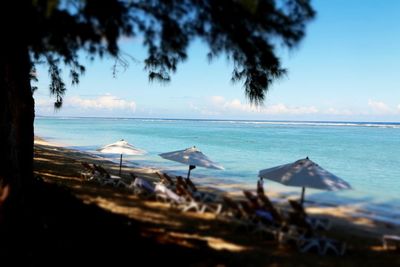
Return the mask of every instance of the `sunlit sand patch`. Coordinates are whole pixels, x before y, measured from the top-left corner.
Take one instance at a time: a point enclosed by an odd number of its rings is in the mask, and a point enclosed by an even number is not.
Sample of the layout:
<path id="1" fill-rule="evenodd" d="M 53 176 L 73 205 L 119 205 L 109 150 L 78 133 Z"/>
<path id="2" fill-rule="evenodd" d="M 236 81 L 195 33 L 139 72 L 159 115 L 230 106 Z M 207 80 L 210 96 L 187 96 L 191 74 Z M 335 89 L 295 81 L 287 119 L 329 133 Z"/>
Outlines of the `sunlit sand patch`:
<path id="1" fill-rule="evenodd" d="M 225 249 L 234 252 L 239 252 L 244 251 L 250 249 L 247 247 L 241 246 L 227 241 L 220 238 L 217 238 L 209 236 L 202 236 L 195 234 L 182 233 L 174 232 L 171 232 L 167 233 L 168 236 L 176 239 L 191 240 L 189 239 L 195 240 L 199 240 L 206 241 L 208 245 L 209 246 L 214 249 L 219 250 Z M 190 241 L 187 242 L 190 243 Z"/>
<path id="2" fill-rule="evenodd" d="M 382 246 L 371 246 L 370 248 L 369 246 L 370 250 L 376 251 L 380 252 L 378 251 L 386 251 L 386 249 Z"/>
<path id="3" fill-rule="evenodd" d="M 65 179 L 66 181 L 67 179 L 70 180 L 81 181 L 81 179 L 73 176 L 63 176 L 59 174 L 56 175 L 51 173 L 45 172 L 40 172 L 41 177 L 42 176 L 46 179 L 53 179 L 52 182 L 54 182 L 54 179 L 61 180 Z M 39 173 L 34 172 L 37 174 L 39 174 Z"/>
<path id="4" fill-rule="evenodd" d="M 125 215 L 131 218 L 144 222 L 154 223 L 171 226 L 172 227 L 180 227 L 181 223 L 176 220 L 170 220 L 168 216 L 163 213 L 151 212 L 146 211 L 143 207 L 137 206 L 136 207 L 128 206 L 117 205 L 114 201 L 111 201 L 105 198 L 98 197 L 97 198 L 87 199 L 83 200 L 88 204 L 95 204 L 101 207 L 114 213 Z M 159 202 L 160 206 L 163 204 Z"/>
<path id="5" fill-rule="evenodd" d="M 51 159 L 49 159 L 38 157 L 34 159 L 36 160 L 34 161 L 48 162 L 53 162 L 53 160 Z"/>

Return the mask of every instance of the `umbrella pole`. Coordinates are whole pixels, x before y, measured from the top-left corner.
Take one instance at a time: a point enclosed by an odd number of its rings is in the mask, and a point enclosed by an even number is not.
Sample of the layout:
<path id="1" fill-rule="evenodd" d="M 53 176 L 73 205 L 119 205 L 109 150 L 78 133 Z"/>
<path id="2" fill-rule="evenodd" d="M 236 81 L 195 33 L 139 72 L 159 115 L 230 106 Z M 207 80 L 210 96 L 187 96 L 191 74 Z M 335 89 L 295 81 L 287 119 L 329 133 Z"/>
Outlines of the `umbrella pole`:
<path id="1" fill-rule="evenodd" d="M 191 171 L 191 170 L 195 168 L 195 166 L 194 165 L 190 165 L 189 168 L 187 176 L 187 179 L 189 179 Z"/>
<path id="2" fill-rule="evenodd" d="M 120 160 L 120 165 L 119 172 L 119 176 L 121 176 L 121 172 L 122 160 L 122 155 L 121 153 Z"/>
<path id="3" fill-rule="evenodd" d="M 303 206 L 304 200 L 305 191 L 305 187 L 302 187 L 302 191 L 300 204 Z"/>

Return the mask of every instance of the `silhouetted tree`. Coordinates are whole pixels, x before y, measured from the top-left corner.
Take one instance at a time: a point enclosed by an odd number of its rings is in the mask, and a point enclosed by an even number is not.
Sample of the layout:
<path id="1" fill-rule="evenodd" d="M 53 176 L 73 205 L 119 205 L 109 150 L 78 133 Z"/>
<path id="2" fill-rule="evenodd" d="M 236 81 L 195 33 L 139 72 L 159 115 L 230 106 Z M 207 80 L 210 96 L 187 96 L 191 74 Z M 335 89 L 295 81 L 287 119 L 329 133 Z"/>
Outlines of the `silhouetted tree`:
<path id="1" fill-rule="evenodd" d="M 209 46 L 208 57 L 227 56 L 234 64 L 231 80 L 243 83 L 246 94 L 252 103 L 261 103 L 271 83 L 285 73 L 275 52 L 275 46 L 280 45 L 292 48 L 303 38 L 306 24 L 314 16 L 314 12 L 308 0 L 133 0 L 129 1 L 107 0 L 96 1 L 92 0 L 33 0 L 15 1 L 9 0 L 2 2 L 0 21 L 2 37 L 2 45 L 0 60 L 0 174 L 11 187 L 8 205 L 15 208 L 24 203 L 24 194 L 30 189 L 33 178 L 33 137 L 34 107 L 33 92 L 35 88 L 30 83 L 34 76 L 34 65 L 40 63 L 47 64 L 51 80 L 49 88 L 55 99 L 55 107 L 60 109 L 66 88 L 61 76 L 61 68 L 65 67 L 69 68 L 72 84 L 76 84 L 85 69 L 79 62 L 78 52 L 83 51 L 92 57 L 110 55 L 116 59 L 120 58 L 118 43 L 120 37 L 141 37 L 148 53 L 145 65 L 151 80 L 170 81 L 170 73 L 175 72 L 178 64 L 187 58 L 186 50 L 189 44 L 194 38 L 198 38 Z"/>

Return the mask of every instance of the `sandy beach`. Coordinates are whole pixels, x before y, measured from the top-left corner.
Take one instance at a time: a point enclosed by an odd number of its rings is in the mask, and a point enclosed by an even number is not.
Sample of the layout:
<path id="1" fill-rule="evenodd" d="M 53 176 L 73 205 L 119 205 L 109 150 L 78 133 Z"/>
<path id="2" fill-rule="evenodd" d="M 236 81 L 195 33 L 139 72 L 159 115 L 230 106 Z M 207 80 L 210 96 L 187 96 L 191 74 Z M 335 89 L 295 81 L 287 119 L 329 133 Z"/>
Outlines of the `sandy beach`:
<path id="1" fill-rule="evenodd" d="M 66 148 L 58 144 L 50 143 L 36 136 L 35 141 L 35 174 L 40 175 L 46 183 L 53 184 L 66 188 L 81 201 L 87 205 L 100 207 L 105 210 L 122 216 L 130 224 L 138 226 L 140 237 L 146 240 L 151 240 L 154 251 L 160 251 L 165 246 L 174 246 L 173 253 L 181 254 L 187 251 L 193 256 L 186 255 L 183 259 L 176 258 L 176 265 L 189 266 L 371 266 L 396 266 L 400 265 L 399 251 L 387 250 L 382 249 L 382 235 L 399 235 L 400 231 L 397 225 L 381 222 L 359 214 L 356 209 L 345 206 L 325 207 L 314 206 L 306 209 L 311 216 L 330 218 L 333 227 L 323 235 L 346 243 L 347 247 L 345 256 L 318 255 L 312 252 L 300 253 L 293 247 L 280 244 L 274 240 L 259 233 L 247 232 L 235 227 L 235 223 L 227 218 L 221 217 L 209 212 L 202 214 L 191 212 L 183 212 L 170 208 L 167 204 L 157 201 L 143 199 L 122 188 L 101 185 L 83 180 L 81 174 L 83 170 L 81 162 L 85 162 L 100 164 L 112 174 L 118 174 L 118 166 L 114 163 L 90 154 Z M 199 187 L 203 191 L 208 191 L 219 195 L 227 194 L 236 200 L 242 198 L 241 189 L 255 190 L 257 188 L 246 188 L 239 184 L 231 185 L 218 184 L 213 188 Z M 160 180 L 155 173 L 158 169 L 122 167 L 122 179 L 130 180 L 129 172 L 153 182 Z M 285 201 L 279 201 L 281 210 L 289 209 Z M 131 245 L 133 252 L 136 245 L 133 237 Z M 280 195 L 273 195 L 269 197 L 280 198 Z M 229 193 L 225 190 L 229 187 Z"/>

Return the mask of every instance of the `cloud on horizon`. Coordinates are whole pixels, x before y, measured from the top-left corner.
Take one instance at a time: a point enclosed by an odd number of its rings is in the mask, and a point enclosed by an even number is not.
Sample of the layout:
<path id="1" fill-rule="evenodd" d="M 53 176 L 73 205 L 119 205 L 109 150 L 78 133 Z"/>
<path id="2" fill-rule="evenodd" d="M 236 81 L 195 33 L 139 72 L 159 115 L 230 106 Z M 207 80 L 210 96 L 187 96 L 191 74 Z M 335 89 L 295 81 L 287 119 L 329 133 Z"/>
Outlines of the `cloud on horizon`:
<path id="1" fill-rule="evenodd" d="M 400 104 L 394 108 L 381 101 L 369 100 L 366 104 L 364 110 L 356 110 L 349 108 L 344 108 L 328 107 L 324 108 L 313 106 L 292 106 L 282 103 L 277 103 L 269 105 L 260 106 L 256 106 L 241 102 L 239 99 L 226 99 L 222 96 L 212 96 L 207 99 L 206 103 L 202 105 L 198 104 L 189 103 L 191 110 L 192 110 L 203 115 L 233 115 L 237 114 L 244 115 L 279 115 L 286 116 L 294 115 L 298 116 L 321 115 L 325 115 L 329 117 L 335 116 L 342 117 L 363 116 L 376 115 L 380 116 L 385 115 L 396 115 L 400 114 Z"/>
<path id="2" fill-rule="evenodd" d="M 66 99 L 65 103 L 65 107 L 76 107 L 88 109 L 92 109 L 121 110 L 129 110 L 135 112 L 136 108 L 136 104 L 134 101 L 130 101 L 124 100 L 110 94 L 106 94 L 95 98 L 89 99 L 85 99 L 78 96 L 73 97 Z"/>
<path id="3" fill-rule="evenodd" d="M 377 101 L 373 100 L 370 99 L 368 102 L 368 106 L 371 108 L 374 113 L 381 114 L 389 114 L 393 113 L 393 110 L 385 103 L 381 101 Z"/>
<path id="4" fill-rule="evenodd" d="M 95 109 L 105 109 L 107 110 L 126 109 L 130 110 L 134 112 L 136 109 L 136 104 L 134 101 L 130 101 L 124 100 L 110 94 L 106 94 L 93 98 L 83 98 L 79 96 L 68 97 L 64 97 L 63 108 L 74 107 L 74 108 Z M 42 98 L 38 98 L 34 100 L 37 107 L 45 107 L 45 108 L 54 106 L 52 100 Z"/>
<path id="5" fill-rule="evenodd" d="M 310 114 L 314 114 L 320 112 L 317 108 L 313 106 L 289 106 L 282 103 L 275 104 L 266 106 L 258 106 L 252 105 L 248 103 L 242 103 L 239 99 L 227 100 L 221 96 L 212 96 L 209 100 L 210 104 L 208 107 L 208 112 L 227 113 L 232 113 L 238 112 L 262 114 L 271 115 L 289 115 Z M 203 114 L 205 109 L 203 107 Z"/>
<path id="6" fill-rule="evenodd" d="M 136 105 L 135 101 L 124 100 L 110 94 L 106 94 L 95 97 L 89 98 L 83 98 L 80 96 L 65 97 L 64 100 L 63 105 L 60 111 L 64 111 L 67 112 L 72 110 L 75 112 L 80 111 L 84 113 L 85 111 L 96 112 L 103 112 L 119 111 L 124 112 L 135 113 L 136 109 Z M 35 98 L 35 105 L 36 109 L 46 113 L 54 112 L 54 105 L 53 107 L 54 100 L 47 98 L 43 98 Z"/>

